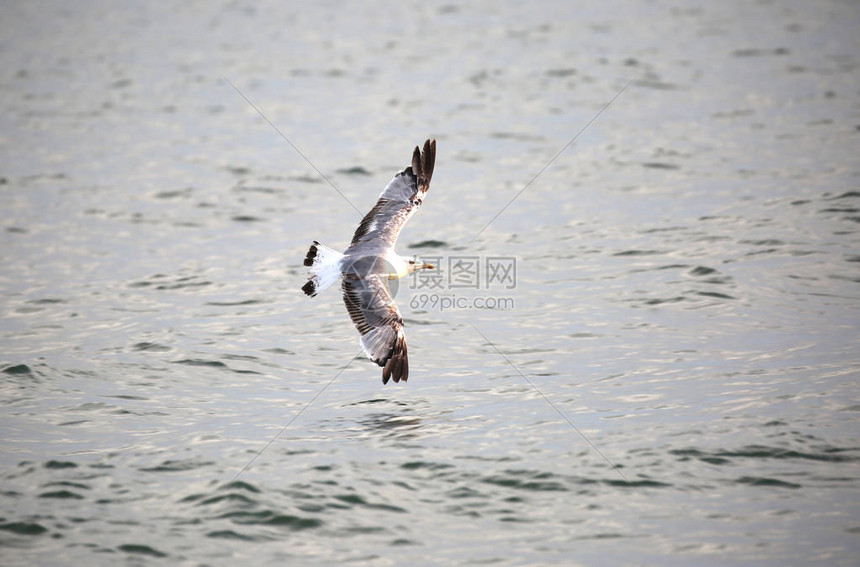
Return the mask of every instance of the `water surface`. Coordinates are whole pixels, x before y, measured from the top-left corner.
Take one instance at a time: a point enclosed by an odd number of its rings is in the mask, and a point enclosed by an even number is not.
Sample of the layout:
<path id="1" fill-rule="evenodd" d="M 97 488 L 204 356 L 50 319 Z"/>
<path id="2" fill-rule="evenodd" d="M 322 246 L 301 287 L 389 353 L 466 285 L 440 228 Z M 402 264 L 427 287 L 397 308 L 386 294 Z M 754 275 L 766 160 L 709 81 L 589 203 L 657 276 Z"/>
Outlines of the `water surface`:
<path id="1" fill-rule="evenodd" d="M 0 399 L 0 539 L 4 564 L 157 564 L 578 565 L 855 565 L 858 549 L 858 376 L 860 224 L 857 8 L 837 3 L 770 3 L 444 5 L 371 3 L 365 7 L 218 4 L 138 6 L 36 2 L 4 7 L 0 53 L 2 147 L 0 251 Z M 440 258 L 516 259 L 516 284 L 461 287 L 422 288 L 405 281 L 396 298 L 406 320 L 411 364 L 409 384 L 382 387 L 379 369 L 363 357 L 336 288 L 310 301 L 299 290 L 305 276 L 301 261 L 312 239 L 343 249 L 364 212 L 416 146 L 432 135 L 439 145 L 431 193 L 400 239 L 400 252 Z M 470 308 L 486 300 L 507 301 L 501 309 Z M 466 300 L 460 308 L 442 308 L 441 298 Z"/>

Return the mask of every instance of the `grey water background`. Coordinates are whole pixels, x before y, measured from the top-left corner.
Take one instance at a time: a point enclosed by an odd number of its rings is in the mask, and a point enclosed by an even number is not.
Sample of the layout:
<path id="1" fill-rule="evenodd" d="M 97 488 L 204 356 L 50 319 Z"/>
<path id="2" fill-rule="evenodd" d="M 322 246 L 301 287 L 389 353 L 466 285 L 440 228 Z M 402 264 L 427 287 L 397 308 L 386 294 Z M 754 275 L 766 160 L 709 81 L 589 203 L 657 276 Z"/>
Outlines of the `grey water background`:
<path id="1" fill-rule="evenodd" d="M 3 3 L 0 44 L 0 208 L 0 365 L 0 565 L 335 565 L 856 565 L 860 548 L 858 411 L 860 271 L 860 74 L 860 8 L 853 2 L 391 3 Z M 436 171 L 425 205 L 400 236 L 401 254 L 517 258 L 516 288 L 437 290 L 448 296 L 514 299 L 508 309 L 413 309 L 409 302 L 425 291 L 402 284 L 397 299 L 406 321 L 411 367 L 409 384 L 381 386 L 380 369 L 358 354 L 358 341 L 336 288 L 311 301 L 301 294 L 304 254 L 312 238 L 342 250 L 360 216 L 313 168 L 317 168 L 363 213 L 395 172 L 408 164 L 412 148 L 431 135 L 439 141 Z M 630 86 L 482 232 L 478 234 L 630 80 Z M 226 82 L 228 78 L 310 160 L 312 167 Z M 230 485 L 226 485 L 280 432 L 276 440 Z"/>

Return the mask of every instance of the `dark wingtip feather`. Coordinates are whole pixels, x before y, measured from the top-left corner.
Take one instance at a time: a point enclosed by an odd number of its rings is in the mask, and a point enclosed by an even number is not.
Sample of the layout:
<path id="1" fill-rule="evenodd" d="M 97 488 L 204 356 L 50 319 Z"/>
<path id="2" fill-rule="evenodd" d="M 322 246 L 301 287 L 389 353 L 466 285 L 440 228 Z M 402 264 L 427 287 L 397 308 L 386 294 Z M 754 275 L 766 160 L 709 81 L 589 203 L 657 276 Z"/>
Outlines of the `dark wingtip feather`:
<path id="1" fill-rule="evenodd" d="M 303 285 L 301 289 L 309 296 L 314 297 L 317 292 L 317 287 L 315 281 L 311 279 Z"/>
<path id="2" fill-rule="evenodd" d="M 405 338 L 401 335 L 397 340 L 393 349 L 393 353 L 385 363 L 382 374 L 382 378 L 383 384 L 387 384 L 390 378 L 396 383 L 402 380 L 405 382 L 408 378 L 408 364 L 407 347 Z"/>
<path id="3" fill-rule="evenodd" d="M 316 241 L 310 246 L 310 247 L 304 260 L 304 266 L 308 266 L 308 267 L 312 266 L 317 255 L 318 251 L 317 245 L 320 244 Z"/>
<path id="4" fill-rule="evenodd" d="M 417 177 L 419 188 L 425 192 L 428 188 L 433 174 L 435 163 L 436 143 L 435 139 L 427 139 L 424 144 L 423 151 L 416 146 L 413 153 L 412 166 L 413 173 Z"/>
<path id="5" fill-rule="evenodd" d="M 421 159 L 421 150 L 417 145 L 414 149 L 412 160 L 412 172 L 416 177 L 420 176 L 422 162 Z"/>

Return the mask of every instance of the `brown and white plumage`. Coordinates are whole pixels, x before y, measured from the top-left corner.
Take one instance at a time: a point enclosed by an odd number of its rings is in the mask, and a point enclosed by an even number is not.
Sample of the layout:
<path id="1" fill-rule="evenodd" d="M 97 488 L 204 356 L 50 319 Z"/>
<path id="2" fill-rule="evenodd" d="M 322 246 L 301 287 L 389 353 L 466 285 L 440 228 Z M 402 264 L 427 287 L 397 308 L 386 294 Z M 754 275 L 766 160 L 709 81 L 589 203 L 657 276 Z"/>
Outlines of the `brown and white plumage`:
<path id="1" fill-rule="evenodd" d="M 395 382 L 408 379 L 407 343 L 403 329 L 403 319 L 393 299 L 388 282 L 422 268 L 433 268 L 428 264 L 422 264 L 397 255 L 394 248 L 400 230 L 421 205 L 429 187 L 435 163 L 435 140 L 427 140 L 422 149 L 416 147 L 413 153 L 412 165 L 397 174 L 387 186 L 372 209 L 365 215 L 354 233 L 350 246 L 342 255 L 314 241 L 303 263 L 311 268 L 312 276 L 302 289 L 311 297 L 341 277 L 344 302 L 348 312 L 360 335 L 360 345 L 369 358 L 383 368 L 382 379 L 385 384 L 392 378 Z"/>
<path id="2" fill-rule="evenodd" d="M 435 163 L 435 140 L 427 140 L 422 151 L 418 147 L 414 149 L 411 166 L 398 173 L 387 186 L 372 209 L 365 215 L 355 232 L 350 246 L 345 254 L 360 247 L 362 251 L 373 250 L 386 251 L 393 248 L 402 227 L 417 210 L 428 190 Z"/>

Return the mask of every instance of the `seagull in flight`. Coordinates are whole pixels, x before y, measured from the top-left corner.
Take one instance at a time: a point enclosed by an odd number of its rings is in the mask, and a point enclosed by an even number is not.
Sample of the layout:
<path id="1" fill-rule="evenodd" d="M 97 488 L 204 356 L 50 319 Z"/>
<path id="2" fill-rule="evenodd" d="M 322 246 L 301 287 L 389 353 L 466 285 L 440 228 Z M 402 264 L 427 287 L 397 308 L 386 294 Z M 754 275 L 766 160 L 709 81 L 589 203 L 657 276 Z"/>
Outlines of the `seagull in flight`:
<path id="1" fill-rule="evenodd" d="M 350 246 L 342 254 L 313 240 L 303 264 L 310 268 L 310 277 L 301 289 L 312 298 L 342 277 L 343 298 L 347 310 L 360 335 L 360 344 L 365 354 L 382 368 L 382 380 L 385 385 L 391 378 L 395 382 L 408 380 L 407 346 L 401 313 L 394 302 L 388 283 L 421 269 L 434 269 L 433 265 L 400 256 L 394 250 L 397 238 L 402 228 L 420 207 L 429 188 L 435 162 L 436 142 L 428 139 L 421 150 L 415 146 L 411 166 L 397 173 L 380 195 L 375 205 L 362 219 L 353 236 Z"/>

